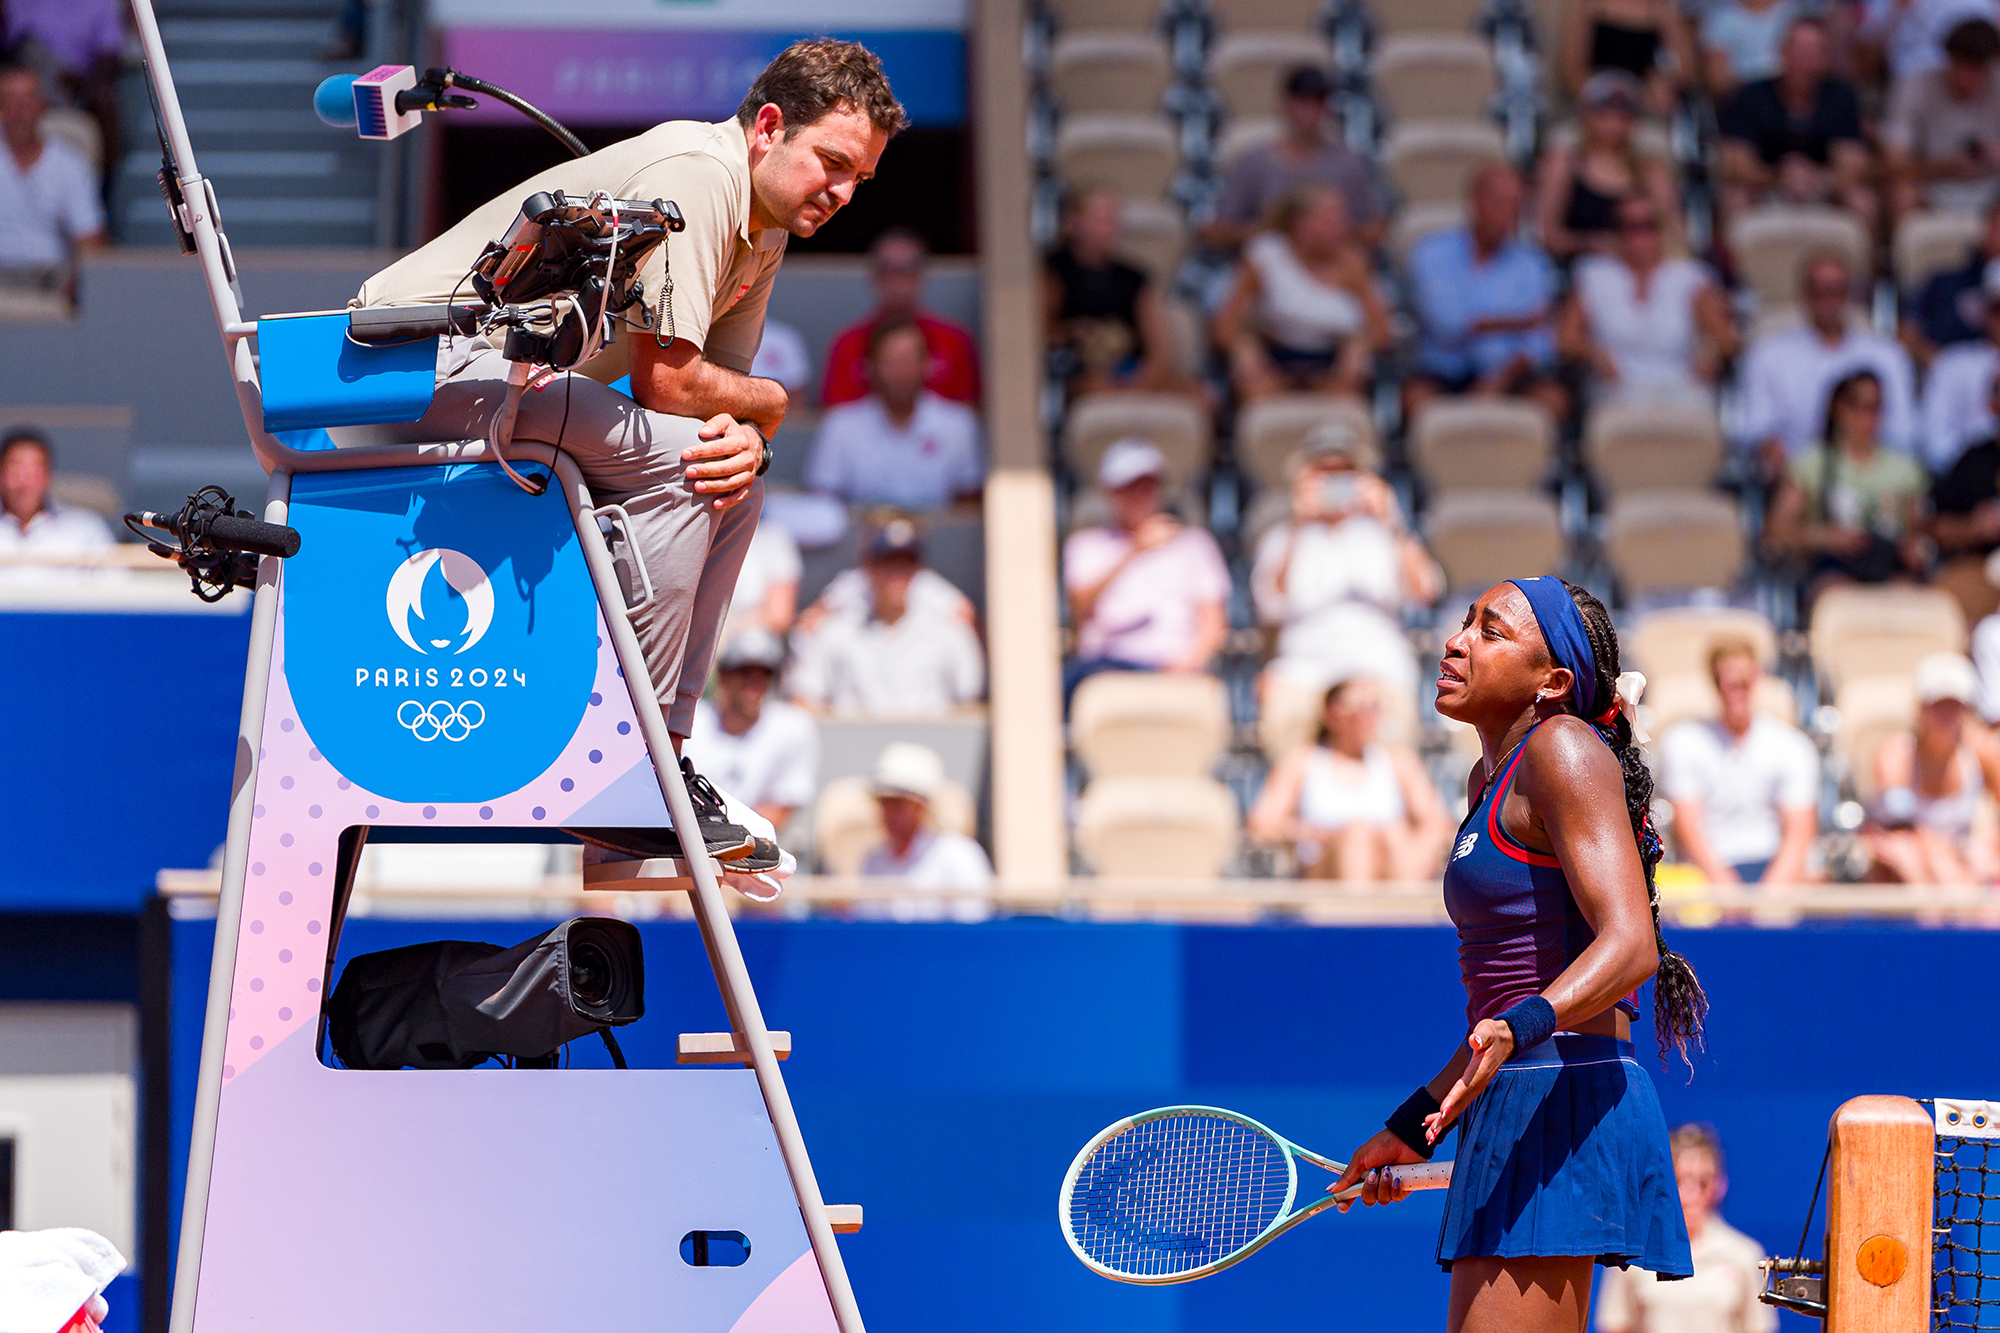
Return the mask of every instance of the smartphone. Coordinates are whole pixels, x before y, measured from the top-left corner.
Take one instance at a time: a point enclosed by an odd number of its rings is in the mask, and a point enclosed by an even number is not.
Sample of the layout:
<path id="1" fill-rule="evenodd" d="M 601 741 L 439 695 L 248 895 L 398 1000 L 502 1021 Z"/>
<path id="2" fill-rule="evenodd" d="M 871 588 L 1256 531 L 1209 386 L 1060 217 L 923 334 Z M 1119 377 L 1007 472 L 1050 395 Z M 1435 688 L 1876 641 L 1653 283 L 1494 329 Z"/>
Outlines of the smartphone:
<path id="1" fill-rule="evenodd" d="M 1320 503 L 1327 512 L 1344 513 L 1355 508 L 1359 498 L 1359 480 L 1353 473 L 1337 473 L 1324 478 L 1320 486 Z"/>

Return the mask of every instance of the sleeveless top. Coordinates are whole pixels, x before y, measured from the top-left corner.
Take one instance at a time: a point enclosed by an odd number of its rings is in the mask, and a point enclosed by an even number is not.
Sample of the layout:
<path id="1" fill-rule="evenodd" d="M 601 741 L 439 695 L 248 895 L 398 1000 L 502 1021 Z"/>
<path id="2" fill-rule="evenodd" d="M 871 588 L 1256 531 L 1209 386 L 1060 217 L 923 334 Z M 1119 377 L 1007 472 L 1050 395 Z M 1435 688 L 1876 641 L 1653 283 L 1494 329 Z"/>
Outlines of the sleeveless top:
<path id="1" fill-rule="evenodd" d="M 1309 755 L 1299 800 L 1298 815 L 1300 821 L 1316 829 L 1338 830 L 1354 824 L 1377 826 L 1401 823 L 1408 817 L 1395 765 L 1386 747 L 1368 744 L 1362 753 L 1363 779 L 1358 785 L 1338 781 L 1331 752 L 1323 745 L 1315 745 Z"/>
<path id="2" fill-rule="evenodd" d="M 1341 340 L 1362 330 L 1365 316 L 1360 302 L 1349 290 L 1323 282 L 1300 261 L 1286 237 L 1266 232 L 1245 244 L 1243 257 L 1259 276 L 1258 323 L 1263 333 L 1280 347 L 1301 352 L 1325 352 L 1334 350 Z"/>
<path id="3" fill-rule="evenodd" d="M 1913 785 L 1910 789 L 1915 799 L 1914 824 L 1961 843 L 1970 836 L 1979 800 L 1984 788 L 1984 776 L 1977 759 L 1969 747 L 1961 746 L 1956 754 L 1960 775 L 1959 790 L 1945 795 L 1926 796 Z"/>
<path id="4" fill-rule="evenodd" d="M 1617 208 L 1627 196 L 1600 191 L 1586 181 L 1580 172 L 1572 171 L 1571 190 L 1562 225 L 1571 231 L 1584 235 L 1612 232 L 1617 226 Z"/>
<path id="5" fill-rule="evenodd" d="M 1681 385 L 1694 383 L 1694 360 L 1700 336 L 1694 317 L 1694 298 L 1708 282 L 1707 271 L 1693 259 L 1666 259 L 1654 269 L 1645 297 L 1638 296 L 1636 275 L 1623 261 L 1609 256 L 1588 256 L 1578 262 L 1574 272 L 1574 287 L 1593 338 L 1617 367 L 1620 387 L 1627 389 L 1651 385 Z"/>
<path id="6" fill-rule="evenodd" d="M 1657 28 L 1639 29 L 1600 19 L 1593 24 L 1589 62 L 1591 71 L 1614 69 L 1625 71 L 1644 81 L 1654 70 L 1663 41 L 1661 32 Z"/>
<path id="7" fill-rule="evenodd" d="M 1064 246 L 1052 252 L 1046 260 L 1048 271 L 1056 280 L 1063 295 L 1058 319 L 1097 319 L 1123 324 L 1131 330 L 1135 347 L 1140 354 L 1144 351 L 1137 322 L 1137 300 L 1148 279 L 1141 270 L 1117 260 L 1099 266 L 1082 264 L 1068 247 Z"/>
<path id="8" fill-rule="evenodd" d="M 1525 736 L 1462 823 L 1442 880 L 1445 906 L 1459 933 L 1461 973 L 1468 995 L 1468 1027 L 1499 1014 L 1520 1000 L 1542 993 L 1595 938 L 1576 902 L 1557 857 L 1525 847 L 1506 833 L 1499 814 L 1525 751 Z M 1629 995 L 1615 1006 L 1636 1017 L 1637 1004 Z"/>

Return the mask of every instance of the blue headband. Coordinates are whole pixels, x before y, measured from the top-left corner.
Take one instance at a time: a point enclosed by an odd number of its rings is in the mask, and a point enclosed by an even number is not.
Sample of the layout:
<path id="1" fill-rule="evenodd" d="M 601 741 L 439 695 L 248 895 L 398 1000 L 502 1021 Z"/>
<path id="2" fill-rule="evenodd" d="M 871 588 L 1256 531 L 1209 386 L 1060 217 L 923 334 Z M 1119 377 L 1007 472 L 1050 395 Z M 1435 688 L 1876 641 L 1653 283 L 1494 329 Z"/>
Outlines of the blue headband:
<path id="1" fill-rule="evenodd" d="M 1583 617 L 1568 589 L 1559 578 L 1545 576 L 1510 580 L 1527 598 L 1553 662 L 1571 671 L 1575 681 L 1573 693 L 1580 716 L 1590 721 L 1597 713 L 1597 664 Z"/>

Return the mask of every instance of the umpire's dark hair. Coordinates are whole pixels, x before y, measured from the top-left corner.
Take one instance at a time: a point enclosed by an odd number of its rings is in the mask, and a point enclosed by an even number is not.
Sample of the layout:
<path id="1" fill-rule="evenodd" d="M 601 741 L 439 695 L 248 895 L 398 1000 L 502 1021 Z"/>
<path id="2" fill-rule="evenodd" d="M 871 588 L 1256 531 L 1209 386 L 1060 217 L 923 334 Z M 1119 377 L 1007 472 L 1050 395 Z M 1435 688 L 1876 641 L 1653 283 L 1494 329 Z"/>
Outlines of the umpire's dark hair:
<path id="1" fill-rule="evenodd" d="M 1982 18 L 1972 18 L 1954 25 L 1947 34 L 1942 44 L 1943 51 L 1950 60 L 1962 64 L 1989 65 L 2000 55 L 2000 30 L 1991 22 Z"/>
<path id="2" fill-rule="evenodd" d="M 4 436 L 0 436 L 0 460 L 4 460 L 16 446 L 27 445 L 40 449 L 46 462 L 53 463 L 53 449 L 51 443 L 41 431 L 31 428 L 22 427 L 10 430 Z M 4 72 L 4 67 L 0 67 L 0 72 Z"/>
<path id="3" fill-rule="evenodd" d="M 1663 1064 L 1671 1051 L 1679 1054 L 1692 1071 L 1691 1049 L 1701 1048 L 1708 1001 L 1692 965 L 1666 944 L 1660 922 L 1660 900 L 1654 872 L 1664 852 L 1650 817 L 1654 780 L 1622 709 L 1613 708 L 1607 721 L 1591 721 L 1620 763 L 1630 821 L 1640 854 L 1659 955 L 1654 998 L 1655 1033 Z M 1616 679 L 1621 671 L 1617 636 L 1609 613 L 1601 601 L 1587 590 L 1564 582 L 1583 619 L 1596 670 L 1596 698 L 1602 701 L 1616 700 Z"/>
<path id="4" fill-rule="evenodd" d="M 893 94 L 879 58 L 860 43 L 822 37 L 797 41 L 774 58 L 753 83 L 736 113 L 739 124 L 749 127 L 764 104 L 776 105 L 782 114 L 787 133 L 811 125 L 835 110 L 846 108 L 865 113 L 876 128 L 891 137 L 908 126 L 905 110 Z"/>

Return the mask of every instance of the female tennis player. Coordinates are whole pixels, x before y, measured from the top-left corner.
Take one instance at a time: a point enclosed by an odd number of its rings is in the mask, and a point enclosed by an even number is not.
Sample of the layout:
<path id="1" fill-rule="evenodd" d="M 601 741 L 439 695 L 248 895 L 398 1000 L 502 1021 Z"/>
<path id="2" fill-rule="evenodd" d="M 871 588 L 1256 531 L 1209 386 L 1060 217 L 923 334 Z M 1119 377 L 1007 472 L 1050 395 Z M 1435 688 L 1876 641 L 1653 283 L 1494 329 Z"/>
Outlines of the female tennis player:
<path id="1" fill-rule="evenodd" d="M 1468 778 L 1470 808 L 1442 880 L 1446 906 L 1457 927 L 1471 1031 L 1446 1067 L 1391 1115 L 1385 1129 L 1360 1146 L 1335 1189 L 1363 1181 L 1362 1202 L 1391 1203 L 1408 1191 L 1377 1184 L 1373 1168 L 1427 1160 L 1447 1128 L 1464 1117 L 1436 1258 L 1452 1276 L 1447 1327 L 1453 1333 L 1582 1333 L 1587 1317 L 1593 1264 L 1640 1267 L 1670 1279 L 1693 1270 L 1663 1116 L 1650 1078 L 1635 1060 L 1629 1034 L 1636 986 L 1656 975 L 1655 1018 L 1661 1057 L 1699 1042 L 1706 1001 L 1692 968 L 1664 945 L 1652 880 L 1661 849 L 1648 815 L 1653 783 L 1634 738 L 1630 698 L 1620 699 L 1618 643 L 1607 611 L 1595 597 L 1554 577 L 1501 582 L 1480 597 L 1444 651 L 1438 683 L 1438 712 L 1478 728 L 1484 754 Z"/>

